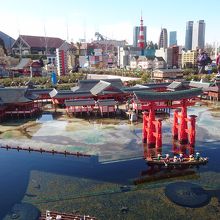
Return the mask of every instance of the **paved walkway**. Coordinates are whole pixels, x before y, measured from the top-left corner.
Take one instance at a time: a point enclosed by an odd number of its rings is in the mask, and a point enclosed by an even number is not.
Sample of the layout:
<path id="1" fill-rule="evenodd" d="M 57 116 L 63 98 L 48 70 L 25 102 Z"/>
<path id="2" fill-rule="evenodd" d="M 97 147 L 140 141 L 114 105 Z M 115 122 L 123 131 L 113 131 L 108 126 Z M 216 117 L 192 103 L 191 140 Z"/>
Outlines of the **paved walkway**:
<path id="1" fill-rule="evenodd" d="M 123 81 L 138 80 L 141 78 L 127 77 L 112 75 L 106 75 L 92 74 L 88 74 L 88 79 L 117 79 L 119 78 Z"/>

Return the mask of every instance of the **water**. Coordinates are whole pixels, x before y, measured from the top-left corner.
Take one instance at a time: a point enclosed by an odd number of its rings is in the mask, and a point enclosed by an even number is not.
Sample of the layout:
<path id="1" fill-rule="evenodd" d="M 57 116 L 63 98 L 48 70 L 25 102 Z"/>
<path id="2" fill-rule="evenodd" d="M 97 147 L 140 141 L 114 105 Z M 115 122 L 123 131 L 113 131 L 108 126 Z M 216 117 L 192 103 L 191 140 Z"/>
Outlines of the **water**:
<path id="1" fill-rule="evenodd" d="M 8 151 L 1 149 L 0 152 L 0 166 L 5 168 L 0 170 L 1 181 L 0 184 L 0 205 L 1 209 L 0 216 L 0 220 L 9 211 L 13 204 L 18 203 L 23 199 L 30 179 L 30 173 L 34 170 L 57 174 L 63 176 L 67 176 L 88 179 L 97 182 L 110 182 L 124 185 L 129 183 L 130 179 L 134 178 L 138 174 L 140 169 L 145 165 L 143 160 L 137 160 L 103 165 L 99 163 L 97 157 L 86 158 L 82 159 L 61 156 L 45 154 L 43 155 L 35 153 Z M 33 184 L 38 184 L 33 182 Z"/>
<path id="2" fill-rule="evenodd" d="M 220 168 L 219 163 L 220 151 L 219 126 L 220 118 L 212 115 L 213 110 L 206 107 L 197 107 L 189 109 L 189 114 L 195 114 L 199 116 L 197 122 L 197 150 L 203 155 L 209 157 L 209 161 L 207 165 L 185 171 L 187 175 L 170 179 L 158 180 L 167 174 L 167 170 L 150 175 L 149 168 L 142 158 L 143 152 L 141 141 L 141 124 L 130 125 L 125 121 L 114 122 L 82 121 L 78 119 L 64 120 L 53 120 L 50 116 L 38 121 L 37 127 L 30 126 L 25 129 L 28 135 L 11 132 L 1 136 L 1 142 L 21 145 L 50 148 L 89 153 L 95 156 L 87 158 L 79 158 L 71 156 L 56 155 L 22 152 L 0 149 L 0 220 L 7 215 L 5 219 L 9 219 L 12 207 L 16 204 L 23 203 L 30 204 L 42 211 L 47 209 L 67 212 L 78 211 L 82 214 L 88 214 L 96 216 L 100 219 L 146 219 L 146 215 L 150 219 L 220 219 L 220 210 L 217 195 L 213 195 L 209 203 L 201 207 L 193 209 L 181 207 L 168 199 L 165 195 L 164 190 L 171 183 L 184 181 L 196 184 L 207 190 L 218 190 L 220 186 Z M 164 144 L 163 153 L 171 150 L 170 124 L 173 120 L 165 120 L 163 124 L 163 132 Z M 146 178 L 147 182 L 135 186 L 135 181 Z M 127 212 L 122 211 L 123 206 L 127 208 Z M 130 187 L 123 190 L 125 185 Z M 156 181 L 151 181 L 153 176 Z M 5 137 L 10 134 L 10 138 Z"/>
<path id="3" fill-rule="evenodd" d="M 39 119 L 38 119 L 35 121 L 43 123 L 49 121 L 53 121 L 53 115 L 50 113 L 45 113 L 41 115 Z"/>

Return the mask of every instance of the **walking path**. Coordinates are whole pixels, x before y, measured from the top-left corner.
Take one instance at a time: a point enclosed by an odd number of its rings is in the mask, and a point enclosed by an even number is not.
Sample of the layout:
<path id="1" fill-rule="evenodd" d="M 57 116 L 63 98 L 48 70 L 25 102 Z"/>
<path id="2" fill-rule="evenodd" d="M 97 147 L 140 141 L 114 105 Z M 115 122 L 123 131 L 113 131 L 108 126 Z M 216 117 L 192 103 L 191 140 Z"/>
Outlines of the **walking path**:
<path id="1" fill-rule="evenodd" d="M 114 75 L 106 75 L 92 74 L 88 74 L 88 79 L 117 79 L 119 78 L 123 81 L 138 80 L 140 80 L 140 78 L 131 77 L 127 77 Z"/>

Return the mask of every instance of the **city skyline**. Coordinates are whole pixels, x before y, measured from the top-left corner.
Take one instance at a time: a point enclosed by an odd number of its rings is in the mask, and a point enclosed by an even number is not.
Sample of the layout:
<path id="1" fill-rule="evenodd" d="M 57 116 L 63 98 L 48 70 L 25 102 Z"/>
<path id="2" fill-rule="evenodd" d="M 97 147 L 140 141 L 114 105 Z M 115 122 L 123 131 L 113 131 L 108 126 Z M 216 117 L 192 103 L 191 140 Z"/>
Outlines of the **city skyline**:
<path id="1" fill-rule="evenodd" d="M 16 39 L 20 34 L 27 35 L 46 36 L 59 37 L 66 40 L 75 42 L 86 37 L 88 41 L 95 38 L 95 32 L 99 32 L 103 35 L 113 39 L 122 40 L 126 40 L 129 44 L 133 44 L 133 27 L 139 26 L 141 13 L 144 21 L 144 24 L 147 28 L 147 39 L 157 44 L 160 34 L 161 28 L 166 28 L 168 32 L 175 30 L 178 34 L 177 43 L 184 46 L 185 42 L 185 25 L 188 20 L 204 20 L 206 24 L 206 43 L 212 43 L 218 41 L 220 34 L 216 17 L 218 13 L 217 7 L 213 7 L 211 12 L 207 12 L 207 7 L 197 0 L 193 1 L 187 0 L 183 2 L 178 2 L 178 6 L 175 6 L 177 1 L 171 0 L 163 1 L 155 3 L 148 1 L 140 0 L 138 3 L 126 1 L 117 1 L 105 2 L 98 0 L 92 2 L 88 0 L 80 1 L 63 0 L 62 2 L 56 2 L 49 0 L 45 1 L 41 0 L 32 4 L 27 0 L 13 0 L 6 1 L 0 0 L 1 4 L 1 12 L 0 17 L 2 21 L 0 25 L 0 30 Z M 213 5 L 218 4 L 217 0 L 210 0 L 209 5 Z"/>

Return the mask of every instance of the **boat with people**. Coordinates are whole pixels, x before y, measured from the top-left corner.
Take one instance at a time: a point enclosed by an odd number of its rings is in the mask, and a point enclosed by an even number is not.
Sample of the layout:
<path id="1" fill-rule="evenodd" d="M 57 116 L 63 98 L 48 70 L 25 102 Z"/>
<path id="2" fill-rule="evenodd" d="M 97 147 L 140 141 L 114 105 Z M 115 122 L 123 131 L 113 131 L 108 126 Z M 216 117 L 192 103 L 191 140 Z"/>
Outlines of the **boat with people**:
<path id="1" fill-rule="evenodd" d="M 81 215 L 78 213 L 61 213 L 59 212 L 46 210 L 46 212 L 41 214 L 40 218 L 38 219 L 41 220 L 95 220 L 98 218 L 94 217 L 87 215 Z"/>
<path id="2" fill-rule="evenodd" d="M 193 155 L 189 155 L 189 157 L 183 157 L 183 154 L 180 154 L 179 157 L 175 156 L 172 158 L 169 157 L 169 153 L 168 155 L 167 153 L 165 157 L 162 157 L 162 155 L 158 154 L 158 156 L 156 157 L 147 158 L 146 160 L 148 165 L 152 165 L 165 166 L 192 166 L 203 165 L 207 164 L 208 160 L 208 158 L 206 157 L 201 157 L 199 153 L 197 152 L 195 156 Z"/>

